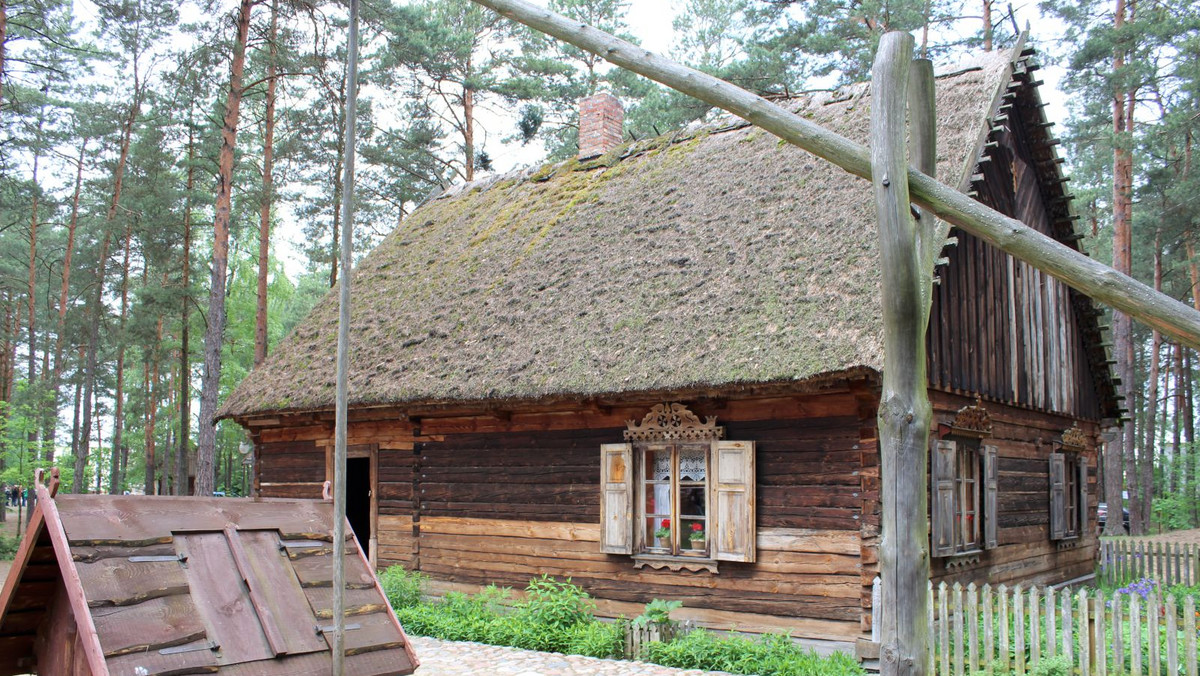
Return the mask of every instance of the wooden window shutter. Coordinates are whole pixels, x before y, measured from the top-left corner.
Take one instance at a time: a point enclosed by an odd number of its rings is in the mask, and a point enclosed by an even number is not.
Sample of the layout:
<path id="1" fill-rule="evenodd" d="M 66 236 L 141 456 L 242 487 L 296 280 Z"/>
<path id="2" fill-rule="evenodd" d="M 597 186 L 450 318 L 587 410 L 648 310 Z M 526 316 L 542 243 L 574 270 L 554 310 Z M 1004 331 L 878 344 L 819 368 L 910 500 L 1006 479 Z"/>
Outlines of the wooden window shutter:
<path id="1" fill-rule="evenodd" d="M 984 492 L 983 509 L 984 547 L 989 549 L 998 547 L 998 448 L 993 445 L 982 445 Z"/>
<path id="2" fill-rule="evenodd" d="M 948 440 L 937 440 L 934 447 L 933 459 L 931 465 L 931 482 L 934 488 L 934 495 L 932 515 L 933 556 L 943 557 L 955 554 L 954 522 L 955 510 L 954 500 L 955 486 L 955 463 L 957 448 L 956 442 Z"/>
<path id="3" fill-rule="evenodd" d="M 709 528 L 716 534 L 711 543 L 715 559 L 723 561 L 752 562 L 756 561 L 755 462 L 755 443 L 746 441 L 714 441 L 713 445 L 712 478 L 715 496 L 714 507 L 711 511 L 714 521 Z"/>
<path id="4" fill-rule="evenodd" d="M 1063 539 L 1066 534 L 1065 511 L 1065 456 L 1061 453 L 1050 453 L 1049 458 L 1049 483 L 1050 535 L 1051 539 Z"/>
<path id="5" fill-rule="evenodd" d="M 617 554 L 633 554 L 633 505 L 634 486 L 632 445 L 628 443 L 620 444 L 602 444 L 601 449 L 601 501 L 601 550 L 606 553 Z"/>
<path id="6" fill-rule="evenodd" d="M 1079 489 L 1078 506 L 1078 533 L 1081 537 L 1087 533 L 1088 521 L 1088 459 L 1081 454 L 1078 458 L 1078 485 Z"/>

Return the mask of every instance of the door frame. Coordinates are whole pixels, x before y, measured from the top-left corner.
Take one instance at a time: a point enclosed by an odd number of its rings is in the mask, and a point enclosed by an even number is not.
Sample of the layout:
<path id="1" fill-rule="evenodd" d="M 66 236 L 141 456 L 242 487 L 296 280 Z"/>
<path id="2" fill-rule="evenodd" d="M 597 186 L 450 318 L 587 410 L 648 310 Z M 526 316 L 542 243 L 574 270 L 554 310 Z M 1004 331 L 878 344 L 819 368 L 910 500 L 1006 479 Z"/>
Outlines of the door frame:
<path id="1" fill-rule="evenodd" d="M 373 570 L 377 566 L 378 532 L 379 515 L 378 510 L 378 444 L 356 444 L 347 446 L 347 459 L 356 458 L 369 458 L 370 531 L 368 541 L 368 560 Z M 334 448 L 332 444 L 326 446 L 326 480 L 332 482 L 334 478 Z"/>

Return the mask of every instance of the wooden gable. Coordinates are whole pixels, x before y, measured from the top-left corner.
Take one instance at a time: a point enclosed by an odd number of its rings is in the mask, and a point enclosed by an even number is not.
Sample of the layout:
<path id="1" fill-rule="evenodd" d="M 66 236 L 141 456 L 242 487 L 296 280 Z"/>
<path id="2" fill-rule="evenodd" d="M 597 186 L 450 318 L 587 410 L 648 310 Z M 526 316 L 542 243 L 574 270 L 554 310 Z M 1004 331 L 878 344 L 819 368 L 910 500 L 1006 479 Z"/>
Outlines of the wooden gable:
<path id="1" fill-rule="evenodd" d="M 1098 311 L 1091 301 L 1059 281 L 965 232 L 955 229 L 950 232 L 957 242 L 944 250 L 948 263 L 937 270 L 927 347 L 930 385 L 943 389 L 978 393 L 991 399 L 1094 420 L 1117 416 L 1116 395 L 1097 321 Z M 1036 66 L 1025 57 L 1014 64 L 1013 81 L 997 100 L 990 127 L 968 187 L 975 199 L 1070 246 L 1077 247 L 1069 196 L 1063 187 L 1065 181 L 1032 74 Z"/>

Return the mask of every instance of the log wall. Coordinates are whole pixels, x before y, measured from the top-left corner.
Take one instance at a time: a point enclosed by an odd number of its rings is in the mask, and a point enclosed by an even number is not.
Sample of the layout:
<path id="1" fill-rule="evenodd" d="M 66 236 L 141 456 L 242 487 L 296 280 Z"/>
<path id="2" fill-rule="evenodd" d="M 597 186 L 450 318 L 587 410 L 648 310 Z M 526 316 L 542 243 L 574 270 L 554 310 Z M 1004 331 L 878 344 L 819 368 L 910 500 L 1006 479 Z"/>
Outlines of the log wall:
<path id="1" fill-rule="evenodd" d="M 860 405 L 861 394 L 846 386 L 826 394 L 688 403 L 698 416 L 716 415 L 728 438 L 757 442 L 758 560 L 755 564 L 719 563 L 719 573 L 637 569 L 631 557 L 602 554 L 599 545 L 599 445 L 621 441 L 626 419 L 641 419 L 652 403 L 574 411 L 539 411 L 351 421 L 348 442 L 378 447 L 378 564 L 417 568 L 446 583 L 464 585 L 500 584 L 520 587 L 542 573 L 571 578 L 603 601 L 602 609 L 626 614 L 655 598 L 678 598 L 705 624 L 781 630 L 780 618 L 789 618 L 787 625 L 811 637 L 846 640 L 860 633 L 864 600 L 861 540 L 863 430 L 873 427 Z M 294 424 L 259 426 L 256 435 L 260 495 L 319 493 L 332 434 L 324 420 L 290 421 Z"/>
<path id="2" fill-rule="evenodd" d="M 1049 481 L 1048 456 L 1061 439 L 1062 433 L 1076 422 L 1070 418 L 985 402 L 993 423 L 993 434 L 983 442 L 997 446 L 999 467 L 998 506 L 998 548 L 984 551 L 976 557 L 933 558 L 932 575 L 934 583 L 947 582 L 1006 584 L 1051 584 L 1077 578 L 1092 573 L 1098 544 L 1095 509 L 1098 499 L 1096 467 L 1097 428 L 1094 423 L 1078 421 L 1089 440 L 1086 453 L 1089 468 L 1087 525 L 1078 539 L 1063 541 L 1051 541 L 1049 523 Z M 943 393 L 931 393 L 937 419 L 943 422 L 951 420 L 958 409 L 973 402 L 965 397 Z"/>
<path id="3" fill-rule="evenodd" d="M 875 385 L 860 381 L 823 393 L 727 400 L 679 397 L 700 417 L 715 415 L 730 439 L 754 440 L 757 445 L 757 563 L 719 563 L 719 573 L 637 569 L 631 557 L 602 554 L 599 545 L 599 445 L 620 441 L 626 420 L 640 420 L 653 401 L 618 407 L 514 411 L 418 418 L 360 411 L 350 425 L 349 444 L 370 445 L 378 454 L 378 565 L 399 564 L 428 573 L 446 589 L 471 588 L 490 583 L 521 587 L 540 573 L 571 578 L 601 600 L 601 611 L 632 616 L 654 597 L 682 599 L 692 618 L 709 625 L 764 630 L 793 629 L 798 635 L 845 641 L 870 630 L 870 583 L 878 571 L 879 489 Z M 1065 548 L 1049 540 L 1046 455 L 1073 419 L 1022 408 L 986 403 L 995 423 L 992 442 L 1000 447 L 1000 547 L 950 569 L 938 558 L 932 567 L 936 581 L 1055 582 L 1089 572 L 1095 545 L 1092 525 L 1085 538 Z M 256 427 L 258 487 L 262 496 L 320 494 L 333 427 L 318 416 Z M 935 421 L 947 423 L 970 398 L 934 391 Z M 1095 425 L 1083 423 L 1094 441 Z"/>

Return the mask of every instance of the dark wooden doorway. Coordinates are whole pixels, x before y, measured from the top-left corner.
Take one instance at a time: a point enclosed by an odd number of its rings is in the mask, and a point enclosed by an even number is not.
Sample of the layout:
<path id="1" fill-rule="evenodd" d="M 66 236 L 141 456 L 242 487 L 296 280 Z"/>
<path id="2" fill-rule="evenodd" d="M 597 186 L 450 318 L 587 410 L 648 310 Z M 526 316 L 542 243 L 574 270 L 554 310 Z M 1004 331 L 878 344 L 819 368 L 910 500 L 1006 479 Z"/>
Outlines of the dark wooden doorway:
<path id="1" fill-rule="evenodd" d="M 370 541 L 372 533 L 372 495 L 373 483 L 371 475 L 371 457 L 347 457 L 346 488 L 346 516 L 355 534 L 362 552 L 366 553 L 370 551 Z"/>

